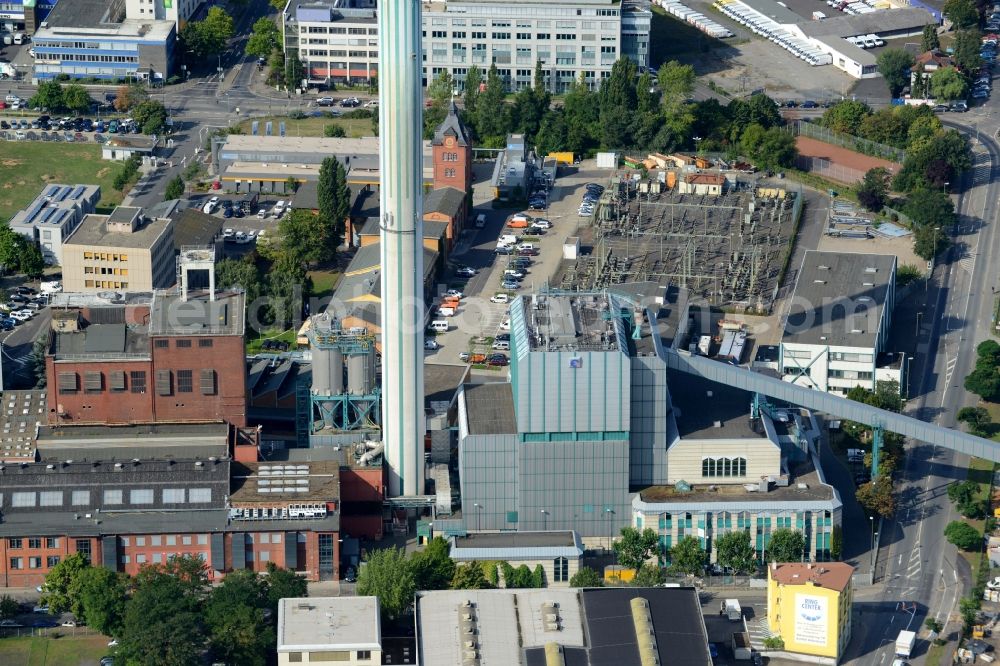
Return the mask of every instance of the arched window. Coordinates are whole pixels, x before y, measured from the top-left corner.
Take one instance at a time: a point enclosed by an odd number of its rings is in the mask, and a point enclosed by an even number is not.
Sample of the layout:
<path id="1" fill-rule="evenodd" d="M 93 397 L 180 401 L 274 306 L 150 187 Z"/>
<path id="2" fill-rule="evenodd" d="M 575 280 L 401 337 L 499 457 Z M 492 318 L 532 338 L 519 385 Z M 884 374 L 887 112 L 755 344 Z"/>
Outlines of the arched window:
<path id="1" fill-rule="evenodd" d="M 702 477 L 741 477 L 746 476 L 746 471 L 747 463 L 745 457 L 705 457 L 702 461 Z"/>

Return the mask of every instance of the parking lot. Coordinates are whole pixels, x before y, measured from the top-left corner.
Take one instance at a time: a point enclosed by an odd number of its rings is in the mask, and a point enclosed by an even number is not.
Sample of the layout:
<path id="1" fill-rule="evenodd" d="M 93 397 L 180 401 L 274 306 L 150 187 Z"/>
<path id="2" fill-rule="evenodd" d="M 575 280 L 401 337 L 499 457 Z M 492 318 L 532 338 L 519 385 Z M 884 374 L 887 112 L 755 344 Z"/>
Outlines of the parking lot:
<path id="1" fill-rule="evenodd" d="M 453 270 L 449 270 L 442 281 L 450 288 L 460 289 L 464 295 L 455 316 L 448 317 L 449 331 L 434 336 L 441 348 L 427 352 L 427 359 L 437 363 L 462 364 L 461 352 L 492 353 L 490 345 L 496 334 L 504 332 L 500 327 L 508 312 L 508 305 L 490 302 L 490 297 L 506 292 L 512 298 L 545 287 L 557 271 L 562 255 L 562 248 L 567 237 L 575 235 L 579 224 L 587 219 L 578 216 L 578 210 L 587 182 L 605 184 L 609 172 L 595 168 L 593 160 L 589 160 L 576 167 L 561 167 L 549 195 L 549 208 L 543 211 L 531 211 L 518 208 L 495 209 L 488 203 L 477 204 L 470 217 L 483 213 L 487 219 L 485 227 L 477 231 L 469 246 L 452 255 L 452 263 L 468 266 L 477 270 L 475 277 L 466 280 L 456 277 Z M 531 243 L 539 248 L 538 256 L 533 256 L 524 278 L 517 289 L 506 290 L 501 287 L 504 271 L 508 269 L 513 255 L 496 255 L 497 239 L 503 234 L 521 235 L 522 230 L 506 228 L 509 216 L 522 212 L 533 218 L 545 218 L 553 225 L 544 235 L 532 238 Z"/>

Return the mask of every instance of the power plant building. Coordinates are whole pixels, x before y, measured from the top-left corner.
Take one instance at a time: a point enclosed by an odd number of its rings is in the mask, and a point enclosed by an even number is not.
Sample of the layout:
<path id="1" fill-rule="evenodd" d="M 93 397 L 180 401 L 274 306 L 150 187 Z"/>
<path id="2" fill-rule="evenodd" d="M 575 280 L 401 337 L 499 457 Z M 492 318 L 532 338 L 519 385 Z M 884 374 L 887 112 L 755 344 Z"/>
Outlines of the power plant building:
<path id="1" fill-rule="evenodd" d="M 517 298 L 511 306 L 511 381 L 463 386 L 458 397 L 459 468 L 463 511 L 461 520 L 436 520 L 435 530 L 514 531 L 576 530 L 591 545 L 617 533 L 625 525 L 656 528 L 664 554 L 682 536 L 696 534 L 713 559 L 712 538 L 731 529 L 750 529 L 760 552 L 766 549 L 771 531 L 785 525 L 805 531 L 811 559 L 828 559 L 832 529 L 840 523 L 841 501 L 818 467 L 815 441 L 819 428 L 807 412 L 776 408 L 746 392 L 667 370 L 664 350 L 684 341 L 687 307 L 665 306 L 659 296 L 640 303 L 623 287 L 615 292 L 542 294 Z"/>

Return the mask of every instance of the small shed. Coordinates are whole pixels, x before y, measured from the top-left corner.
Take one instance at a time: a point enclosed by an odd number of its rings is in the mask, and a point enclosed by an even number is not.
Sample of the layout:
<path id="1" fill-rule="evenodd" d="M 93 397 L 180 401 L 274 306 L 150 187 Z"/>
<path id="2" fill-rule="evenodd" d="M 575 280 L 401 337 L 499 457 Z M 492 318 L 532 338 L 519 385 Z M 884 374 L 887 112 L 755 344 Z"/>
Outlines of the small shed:
<path id="1" fill-rule="evenodd" d="M 131 135 L 127 136 L 110 138 L 102 147 L 102 158 L 108 160 L 124 161 L 135 155 L 145 157 L 153 155 L 158 142 L 154 137 L 139 135 Z"/>

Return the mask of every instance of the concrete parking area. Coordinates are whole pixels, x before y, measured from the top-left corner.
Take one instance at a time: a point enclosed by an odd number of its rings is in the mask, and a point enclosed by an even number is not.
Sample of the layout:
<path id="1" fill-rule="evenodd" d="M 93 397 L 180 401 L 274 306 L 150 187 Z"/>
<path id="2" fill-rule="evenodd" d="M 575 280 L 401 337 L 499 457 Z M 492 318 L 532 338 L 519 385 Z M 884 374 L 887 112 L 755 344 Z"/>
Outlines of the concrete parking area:
<path id="1" fill-rule="evenodd" d="M 455 287 L 463 292 L 461 304 L 455 316 L 448 318 L 450 330 L 435 337 L 441 348 L 427 352 L 427 358 L 437 363 L 463 363 L 459 357 L 460 352 L 471 351 L 490 353 L 490 340 L 503 331 L 499 327 L 507 315 L 508 305 L 489 302 L 492 296 L 503 293 L 509 294 L 509 299 L 544 288 L 555 274 L 562 256 L 562 248 L 567 237 L 575 235 L 579 224 L 587 220 L 577 215 L 586 182 L 606 182 L 608 171 L 597 169 L 593 160 L 588 160 L 575 167 L 561 167 L 550 193 L 548 210 L 542 211 L 523 211 L 518 208 L 494 208 L 485 188 L 488 183 L 479 183 L 474 192 L 475 207 L 472 218 L 482 212 L 488 221 L 483 229 L 475 230 L 472 238 L 462 242 L 451 256 L 452 263 L 472 267 L 478 271 L 475 277 L 464 281 L 456 277 L 453 270 L 449 270 L 443 280 L 442 290 Z M 518 289 L 507 291 L 501 287 L 503 273 L 510 265 L 510 256 L 495 254 L 497 240 L 501 234 L 510 233 L 520 236 L 523 230 L 514 230 L 505 227 L 508 217 L 519 212 L 551 221 L 552 229 L 530 241 L 539 249 Z"/>

